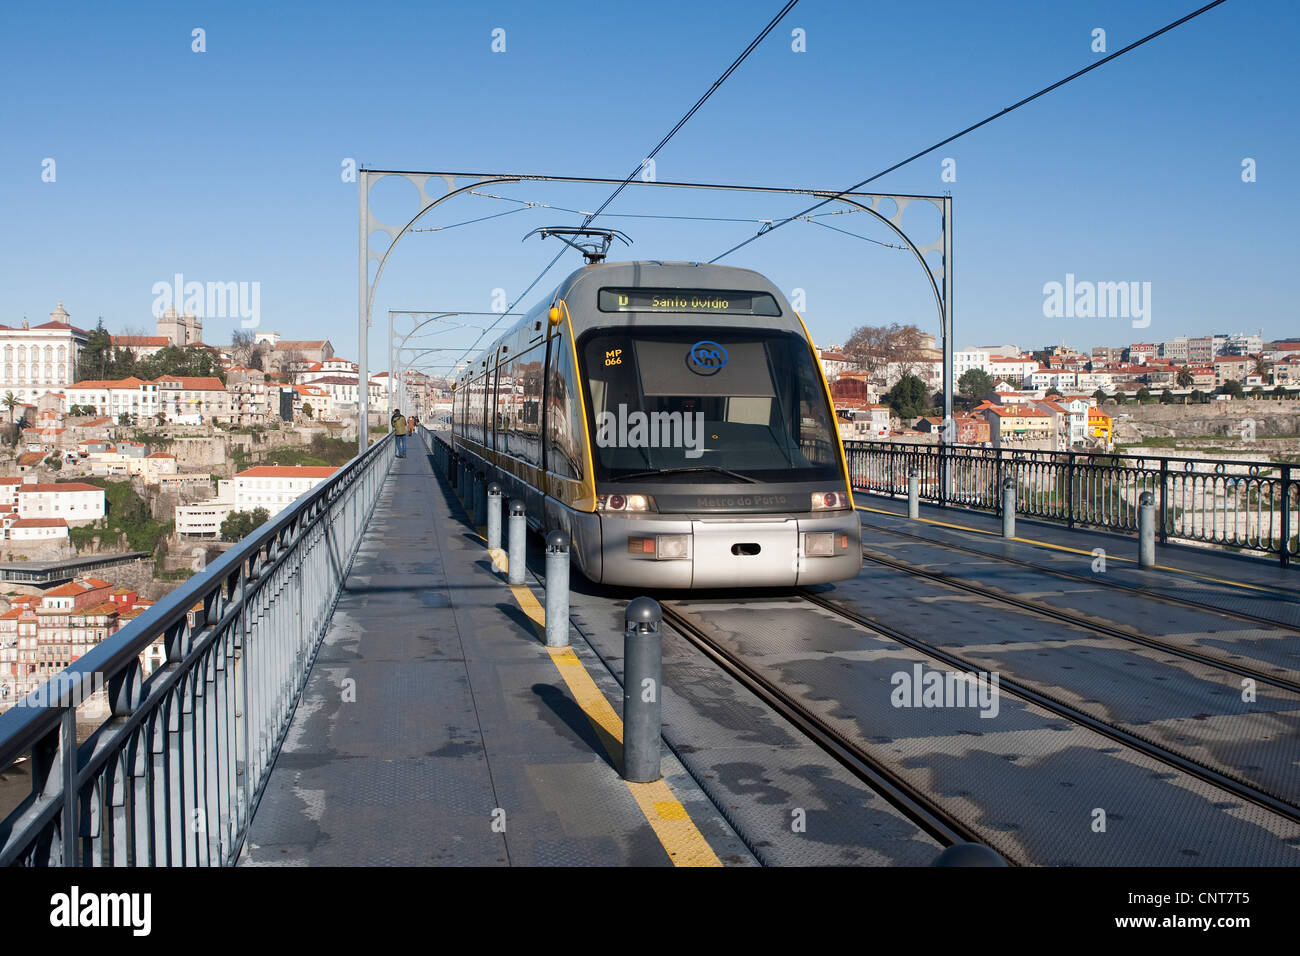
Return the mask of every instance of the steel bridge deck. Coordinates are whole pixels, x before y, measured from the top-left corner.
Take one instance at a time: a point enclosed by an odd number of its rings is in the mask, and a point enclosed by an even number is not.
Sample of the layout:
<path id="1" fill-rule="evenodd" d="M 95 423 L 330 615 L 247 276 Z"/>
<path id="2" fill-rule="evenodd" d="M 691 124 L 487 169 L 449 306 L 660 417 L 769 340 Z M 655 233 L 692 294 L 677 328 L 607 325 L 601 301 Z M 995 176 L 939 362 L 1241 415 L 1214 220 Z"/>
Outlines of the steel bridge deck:
<path id="1" fill-rule="evenodd" d="M 672 865 L 672 860 L 528 621 L 518 609 L 455 498 L 435 475 L 418 439 L 411 439 L 407 459 L 395 460 L 249 833 L 240 865 Z M 753 859 L 670 752 L 665 751 L 664 775 L 675 796 L 723 864 L 753 864 Z M 622 690 L 576 634 L 574 650 L 606 699 L 617 707 Z"/>

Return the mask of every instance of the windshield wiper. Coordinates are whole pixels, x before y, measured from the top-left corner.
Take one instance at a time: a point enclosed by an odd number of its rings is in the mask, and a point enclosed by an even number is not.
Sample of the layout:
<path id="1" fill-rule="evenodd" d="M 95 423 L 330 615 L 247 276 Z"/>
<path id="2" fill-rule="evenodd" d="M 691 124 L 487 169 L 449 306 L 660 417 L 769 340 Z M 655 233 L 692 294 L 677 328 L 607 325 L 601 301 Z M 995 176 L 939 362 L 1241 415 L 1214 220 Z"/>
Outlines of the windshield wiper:
<path id="1" fill-rule="evenodd" d="M 607 479 L 611 482 L 619 482 L 638 478 L 653 477 L 661 475 L 709 472 L 716 472 L 749 483 L 756 483 L 758 479 L 717 466 L 707 465 L 704 466 L 677 467 L 638 472 Z"/>

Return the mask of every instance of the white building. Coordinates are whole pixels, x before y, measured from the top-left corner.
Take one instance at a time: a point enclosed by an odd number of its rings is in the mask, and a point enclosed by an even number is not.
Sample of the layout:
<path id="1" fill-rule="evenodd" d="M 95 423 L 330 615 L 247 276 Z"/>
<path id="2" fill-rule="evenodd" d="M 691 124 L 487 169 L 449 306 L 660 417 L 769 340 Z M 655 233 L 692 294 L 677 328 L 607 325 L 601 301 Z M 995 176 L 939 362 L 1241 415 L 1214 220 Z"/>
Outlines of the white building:
<path id="1" fill-rule="evenodd" d="M 167 336 L 110 336 L 112 349 L 130 351 L 137 360 L 146 358 L 153 355 L 172 344 Z"/>
<path id="2" fill-rule="evenodd" d="M 132 377 L 119 380 L 85 380 L 66 387 L 64 391 L 67 410 L 77 406 L 93 408 L 95 414 L 109 417 L 115 424 L 123 413 L 135 418 L 142 422 L 156 415 L 159 410 L 159 391 L 157 383 Z"/>
<path id="3" fill-rule="evenodd" d="M 5 540 L 17 542 L 43 541 L 69 538 L 69 526 L 67 520 L 60 518 L 18 518 L 8 514 L 0 520 Z"/>
<path id="4" fill-rule="evenodd" d="M 308 466 L 256 466 L 236 474 L 233 480 L 219 482 L 218 496 L 208 501 L 176 507 L 175 528 L 177 534 L 214 535 L 219 533 L 221 524 L 230 513 L 237 511 L 250 511 L 264 507 L 273 517 L 299 497 L 334 474 L 338 469 L 334 467 Z"/>
<path id="5" fill-rule="evenodd" d="M 58 482 L 45 484 L 35 483 L 20 485 L 17 492 L 17 513 L 20 518 L 60 518 L 75 526 L 87 524 L 105 516 L 105 494 L 103 489 L 89 484 L 74 482 Z"/>
<path id="6" fill-rule="evenodd" d="M 88 332 L 68 324 L 69 315 L 60 301 L 47 322 L 31 328 L 25 319 L 19 329 L 0 325 L 0 394 L 10 391 L 23 401 L 34 401 L 49 390 L 61 390 L 75 380 L 78 358 L 88 339 Z"/>

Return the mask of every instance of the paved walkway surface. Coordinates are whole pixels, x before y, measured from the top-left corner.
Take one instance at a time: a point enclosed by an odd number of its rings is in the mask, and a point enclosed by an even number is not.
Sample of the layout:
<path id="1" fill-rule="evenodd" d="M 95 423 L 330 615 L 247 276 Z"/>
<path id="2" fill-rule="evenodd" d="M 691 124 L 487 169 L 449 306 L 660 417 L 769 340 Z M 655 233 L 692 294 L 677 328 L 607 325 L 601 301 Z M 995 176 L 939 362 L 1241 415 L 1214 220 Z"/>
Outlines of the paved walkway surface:
<path id="1" fill-rule="evenodd" d="M 576 632 L 572 651 L 552 654 L 540 641 L 534 621 L 519 607 L 519 591 L 508 588 L 454 495 L 434 473 L 420 440 L 413 439 L 406 458 L 394 462 L 251 828 L 240 865 L 754 865 L 755 860 L 666 747 L 663 784 L 626 784 L 618 774 L 621 688 Z"/>

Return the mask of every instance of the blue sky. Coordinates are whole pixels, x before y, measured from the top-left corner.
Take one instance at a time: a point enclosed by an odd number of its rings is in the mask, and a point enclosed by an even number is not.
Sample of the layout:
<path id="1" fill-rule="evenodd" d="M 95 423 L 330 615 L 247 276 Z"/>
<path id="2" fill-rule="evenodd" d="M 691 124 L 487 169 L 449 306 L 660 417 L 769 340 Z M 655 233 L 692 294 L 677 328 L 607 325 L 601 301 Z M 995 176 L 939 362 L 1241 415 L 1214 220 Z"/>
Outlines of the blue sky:
<path id="1" fill-rule="evenodd" d="M 152 333 L 153 285 L 181 272 L 190 281 L 260 282 L 262 327 L 292 338 L 329 338 L 340 355 L 357 355 L 357 187 L 340 176 L 345 158 L 373 168 L 498 171 L 622 177 L 642 158 L 782 4 L 771 2 L 556 3 L 314 3 L 265 9 L 263 3 L 10 3 L 0 14 L 0 207 L 8 214 L 0 243 L 0 323 L 41 322 L 60 298 L 79 325 Z M 1219 331 L 1263 331 L 1266 338 L 1300 335 L 1294 292 L 1297 198 L 1295 101 L 1300 8 L 1288 0 L 1234 0 L 868 188 L 954 196 L 956 346 L 1066 342 L 1080 348 Z M 942 1 L 923 5 L 803 1 L 657 158 L 657 179 L 842 189 L 1102 56 L 1091 51 L 1093 28 L 1105 28 L 1108 53 L 1197 7 L 1197 0 Z M 768 274 L 787 294 L 803 288 L 808 322 L 819 345 L 842 341 L 856 325 L 907 322 L 938 332 L 932 294 L 911 255 L 797 221 L 724 260 Z M 538 208 L 451 230 L 408 235 L 395 250 L 375 296 L 371 368 L 383 363 L 388 309 L 490 311 L 496 288 L 513 300 L 556 252 L 551 242 L 519 241 L 533 227 L 575 222 L 574 214 Z M 1045 319 L 1043 285 L 1070 274 L 1081 280 L 1151 282 L 1151 327 L 1137 331 L 1124 319 Z M 634 238 L 627 258 L 709 259 L 754 232 L 754 224 L 601 217 Z M 609 212 L 763 219 L 799 211 L 800 198 L 628 188 Z M 592 209 L 608 190 L 529 183 L 491 188 L 492 194 L 572 209 Z M 473 196 L 443 204 L 421 224 L 442 226 L 518 207 L 507 200 Z M 383 183 L 372 199 L 388 222 L 416 211 L 398 183 Z M 922 243 L 937 235 L 937 214 L 912 206 L 903 226 Z M 528 306 L 581 262 L 570 252 L 521 304 Z M 859 214 L 823 220 L 877 240 L 892 238 Z M 233 320 L 208 319 L 205 339 L 228 342 Z M 473 333 L 454 329 L 425 343 L 465 345 Z M 1243 158 L 1256 160 L 1257 182 L 1241 182 Z M 956 182 L 941 182 L 942 159 L 956 160 Z M 191 51 L 193 28 L 206 30 L 206 53 Z M 805 30 L 807 52 L 791 51 L 792 29 Z M 505 29 L 506 52 L 492 53 L 492 29 Z M 41 181 L 43 159 L 55 159 L 55 182 Z"/>

